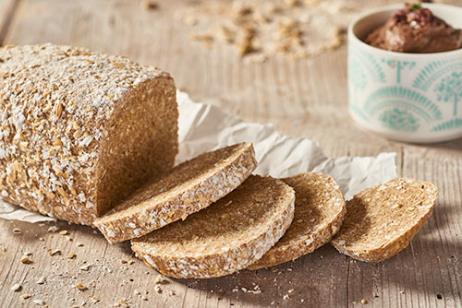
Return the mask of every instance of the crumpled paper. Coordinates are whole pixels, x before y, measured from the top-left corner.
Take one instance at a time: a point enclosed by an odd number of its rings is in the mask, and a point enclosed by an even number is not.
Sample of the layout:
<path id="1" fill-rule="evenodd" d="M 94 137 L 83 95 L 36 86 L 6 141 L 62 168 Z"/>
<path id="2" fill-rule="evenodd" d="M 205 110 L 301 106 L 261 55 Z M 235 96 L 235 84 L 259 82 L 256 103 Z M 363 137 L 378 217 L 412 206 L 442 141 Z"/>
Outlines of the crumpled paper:
<path id="1" fill-rule="evenodd" d="M 257 160 L 259 164 L 254 173 L 261 175 L 268 175 L 278 178 L 290 176 L 309 171 L 329 173 L 337 182 L 348 201 L 356 194 L 364 189 L 384 182 L 396 177 L 395 153 L 382 153 L 375 157 L 350 157 L 328 158 L 317 143 L 307 138 L 290 137 L 279 132 L 271 125 L 245 122 L 213 105 L 195 102 L 184 92 L 178 91 L 177 96 L 180 114 L 179 123 L 179 136 L 180 148 L 177 163 L 193 158 L 201 153 L 244 141 L 253 143 Z M 55 220 L 0 201 L 0 218 L 34 223 Z"/>

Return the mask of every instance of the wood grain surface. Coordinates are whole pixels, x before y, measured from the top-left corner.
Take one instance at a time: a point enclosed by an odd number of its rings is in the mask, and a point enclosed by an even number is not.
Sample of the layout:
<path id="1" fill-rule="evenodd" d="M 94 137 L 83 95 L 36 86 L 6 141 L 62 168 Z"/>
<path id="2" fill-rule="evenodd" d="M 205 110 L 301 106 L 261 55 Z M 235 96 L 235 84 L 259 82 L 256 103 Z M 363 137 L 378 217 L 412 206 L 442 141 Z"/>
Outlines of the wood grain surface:
<path id="1" fill-rule="evenodd" d="M 3 44 L 27 44 L 48 42 L 83 46 L 99 51 L 127 56 L 142 63 L 154 65 L 172 73 L 179 88 L 188 91 L 194 98 L 211 102 L 244 119 L 265 123 L 270 122 L 287 134 L 312 138 L 320 143 L 329 156 L 354 155 L 374 155 L 384 151 L 398 152 L 398 170 L 403 176 L 432 181 L 440 188 L 439 201 L 432 218 L 407 249 L 389 261 L 379 264 L 361 263 L 339 254 L 329 245 L 296 261 L 271 270 L 245 271 L 225 278 L 206 280 L 171 281 L 156 288 L 156 273 L 134 258 L 127 244 L 110 246 L 98 232 L 88 228 L 58 223 L 60 229 L 69 231 L 68 235 L 48 232 L 49 225 L 35 225 L 0 220 L 0 307 L 31 307 L 43 304 L 52 307 L 110 307 L 115 304 L 137 307 L 242 307 L 261 306 L 308 307 L 462 307 L 462 140 L 430 146 L 411 145 L 388 141 L 358 129 L 349 117 L 347 111 L 346 66 L 346 51 L 344 47 L 312 59 L 296 60 L 274 56 L 264 63 L 253 63 L 242 60 L 234 49 L 216 43 L 209 48 L 191 40 L 188 27 L 177 20 L 176 14 L 191 2 L 183 1 L 159 1 L 160 9 L 152 11 L 145 11 L 137 0 L 0 0 L 0 39 Z M 21 256 L 30 252 L 33 263 L 28 265 L 20 263 Z M 89 288 L 83 292 L 74 287 L 79 282 Z M 15 292 L 11 288 L 18 282 L 23 288 Z M 46 280 L 42 285 L 36 282 L 43 276 Z M 21 234 L 14 234 L 13 228 L 20 228 Z M 33 295 L 27 299 L 20 298 L 25 294 Z M 385 1 L 375 1 L 373 5 L 380 5 Z M 53 249 L 61 252 L 50 256 Z M 261 293 L 248 291 L 261 289 Z M 68 258 L 75 252 L 76 258 Z"/>

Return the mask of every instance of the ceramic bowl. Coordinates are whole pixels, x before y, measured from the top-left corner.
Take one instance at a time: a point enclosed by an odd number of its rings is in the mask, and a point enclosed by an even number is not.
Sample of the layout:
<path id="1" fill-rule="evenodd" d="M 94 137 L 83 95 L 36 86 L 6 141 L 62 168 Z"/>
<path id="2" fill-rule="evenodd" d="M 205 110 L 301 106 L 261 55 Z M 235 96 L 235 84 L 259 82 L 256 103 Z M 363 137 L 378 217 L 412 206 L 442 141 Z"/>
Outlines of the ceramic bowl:
<path id="1" fill-rule="evenodd" d="M 442 142 L 462 137 L 462 49 L 446 52 L 422 54 L 392 52 L 373 47 L 362 41 L 372 30 L 384 24 L 388 17 L 403 5 L 393 5 L 384 7 L 359 16 L 350 26 L 348 32 L 348 67 L 349 111 L 354 120 L 362 127 L 391 139 L 407 142 L 420 143 Z M 455 28 L 462 28 L 462 8 L 443 4 L 424 4 L 437 16 L 443 19 Z"/>

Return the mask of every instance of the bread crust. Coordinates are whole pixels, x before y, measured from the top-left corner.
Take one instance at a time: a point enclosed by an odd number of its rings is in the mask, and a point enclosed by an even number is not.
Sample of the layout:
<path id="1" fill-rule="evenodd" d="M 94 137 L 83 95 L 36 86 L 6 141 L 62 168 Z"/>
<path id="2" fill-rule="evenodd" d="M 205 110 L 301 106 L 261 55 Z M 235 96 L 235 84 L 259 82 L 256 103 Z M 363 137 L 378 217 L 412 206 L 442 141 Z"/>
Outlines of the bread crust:
<path id="1" fill-rule="evenodd" d="M 344 223 L 339 232 L 334 238 L 331 243 L 338 251 L 360 261 L 369 262 L 381 262 L 396 255 L 408 246 L 411 240 L 430 218 L 438 195 L 438 188 L 433 183 L 404 179 L 394 179 L 384 184 L 370 188 L 358 194 L 351 200 L 347 202 L 347 213 Z M 387 222 L 385 227 L 379 223 L 383 220 Z M 379 207 L 381 211 L 372 211 Z M 400 222 L 399 217 L 404 217 Z"/>
<path id="2" fill-rule="evenodd" d="M 123 57 L 96 54 L 82 48 L 47 44 L 0 48 L 0 97 L 2 101 L 0 107 L 0 194 L 5 201 L 24 208 L 71 222 L 90 225 L 99 214 L 113 205 L 117 189 L 106 189 L 113 182 L 126 184 L 124 194 L 131 193 L 144 178 L 155 176 L 171 168 L 178 150 L 177 139 L 177 120 L 178 116 L 173 79 L 166 73 L 154 68 L 143 67 Z M 111 140 L 114 133 L 110 128 L 118 125 L 118 132 L 129 131 L 131 126 L 136 124 L 144 129 L 151 123 L 149 117 L 155 111 L 171 118 L 163 135 L 147 134 L 139 137 L 143 132 L 140 128 L 132 134 L 133 140 L 144 141 L 137 144 L 128 142 L 127 152 L 138 153 L 139 160 L 130 162 L 121 157 L 123 150 L 112 156 L 109 149 L 121 148 L 120 142 L 105 145 L 105 140 Z M 142 144 L 151 144 L 153 137 L 168 144 L 169 149 L 144 148 Z M 146 157 L 159 156 L 162 149 L 162 165 L 147 165 Z M 148 92 L 159 96 L 164 103 L 162 108 L 150 99 Z M 129 174 L 117 171 L 118 167 L 133 170 Z M 107 182 L 100 182 L 105 174 L 112 175 Z M 104 161 L 100 160 L 103 152 L 109 153 Z M 162 83 L 162 88 L 153 88 L 158 83 Z M 137 109 L 141 115 L 129 113 Z M 117 160 L 119 164 L 108 164 Z M 127 111 L 124 115 L 120 110 Z"/>
<path id="3" fill-rule="evenodd" d="M 236 190 L 209 208 L 193 215 L 184 222 L 179 222 L 139 239 L 132 240 L 132 249 L 137 257 L 141 259 L 149 266 L 154 268 L 164 275 L 176 278 L 195 278 L 199 279 L 225 276 L 236 272 L 255 262 L 281 238 L 293 220 L 295 196 L 294 191 L 280 180 L 252 176 Z M 262 204 L 261 200 L 254 205 L 267 214 L 267 221 L 247 224 L 248 229 L 243 230 L 239 229 L 240 235 L 228 240 L 217 240 L 212 232 L 211 236 L 217 249 L 203 251 L 201 246 L 207 243 L 207 247 L 212 246 L 206 237 L 196 242 L 194 233 L 199 230 L 193 225 L 198 219 L 207 224 L 211 211 L 219 211 L 224 215 L 234 215 L 233 211 L 237 212 L 238 220 L 247 220 L 246 214 L 253 209 L 249 208 L 245 211 L 238 207 L 242 199 L 253 198 L 252 194 L 258 194 L 258 200 L 266 199 Z M 191 239 L 182 241 L 178 249 L 174 251 L 169 251 L 168 244 L 156 244 L 156 238 L 163 239 L 170 239 L 169 232 L 178 232 L 178 227 L 187 229 L 184 234 L 193 233 Z M 233 226 L 223 227 L 217 227 L 216 233 L 229 231 L 233 234 Z M 259 185 L 260 191 L 251 192 L 254 185 Z M 181 250 L 181 247 L 187 247 L 193 245 L 190 249 Z M 167 252 L 162 252 L 162 246 L 166 247 Z M 249 207 L 248 202 L 244 206 Z"/>
<path id="4" fill-rule="evenodd" d="M 95 220 L 94 224 L 103 234 L 110 243 L 115 243 L 140 237 L 175 221 L 185 219 L 189 215 L 207 207 L 236 188 L 247 179 L 256 166 L 253 147 L 251 143 L 243 143 L 201 155 L 174 168 L 167 177 L 175 180 L 183 171 L 184 167 L 195 164 L 200 163 L 210 155 L 218 155 L 208 166 L 205 173 L 200 170 L 195 170 L 187 183 L 175 183 L 168 191 L 160 193 L 150 193 L 154 186 L 159 187 L 159 183 L 148 184 L 140 189 L 131 197 L 104 216 Z M 219 152 L 224 154 L 216 154 Z"/>
<path id="5" fill-rule="evenodd" d="M 280 241 L 267 252 L 263 257 L 247 268 L 253 270 L 270 267 L 297 259 L 302 256 L 312 252 L 321 246 L 329 242 L 338 231 L 343 221 L 346 211 L 345 203 L 342 192 L 331 176 L 319 173 L 304 173 L 288 178 L 282 179 L 286 184 L 292 187 L 295 191 L 296 196 L 294 221 Z"/>

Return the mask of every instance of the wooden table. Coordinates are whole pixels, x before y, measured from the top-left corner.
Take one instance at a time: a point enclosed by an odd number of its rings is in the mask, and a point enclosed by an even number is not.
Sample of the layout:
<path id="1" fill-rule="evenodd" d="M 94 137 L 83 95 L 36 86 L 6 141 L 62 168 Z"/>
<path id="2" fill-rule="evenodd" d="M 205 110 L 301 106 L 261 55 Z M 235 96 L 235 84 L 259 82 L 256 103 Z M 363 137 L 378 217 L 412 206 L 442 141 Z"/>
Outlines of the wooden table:
<path id="1" fill-rule="evenodd" d="M 137 1 L 70 0 L 1 0 L 0 5 L 0 39 L 3 44 L 23 44 L 49 42 L 84 46 L 109 53 L 126 55 L 144 64 L 154 64 L 172 73 L 179 87 L 198 99 L 213 99 L 213 103 L 247 120 L 272 123 L 287 134 L 308 137 L 318 141 L 330 156 L 353 155 L 374 155 L 383 151 L 398 152 L 398 171 L 403 176 L 434 181 L 440 188 L 439 203 L 429 223 L 399 256 L 380 264 L 364 264 L 339 254 L 329 244 L 312 254 L 273 270 L 247 271 L 225 278 L 199 281 L 173 281 L 161 286 L 162 293 L 157 293 L 153 285 L 157 274 L 132 257 L 128 245 L 111 246 L 99 235 L 89 228 L 60 223 L 58 227 L 70 231 L 69 235 L 47 232 L 49 225 L 34 225 L 0 220 L 0 307 L 35 306 L 34 300 L 43 300 L 49 307 L 68 307 L 85 304 L 89 307 L 107 307 L 125 300 L 132 307 L 245 307 L 249 306 L 318 307 L 462 307 L 462 140 L 430 146 L 419 146 L 392 142 L 362 131 L 355 126 L 347 114 L 345 48 L 315 58 L 296 61 L 280 57 L 270 58 L 266 63 L 249 63 L 242 61 L 233 49 L 219 45 L 207 48 L 190 40 L 187 27 L 171 18 L 185 3 L 178 1 L 162 1 L 159 11 L 148 12 L 142 9 Z M 19 260 L 28 251 L 34 264 L 23 265 Z M 244 292 L 254 288 L 254 283 L 262 289 L 261 295 Z M 15 282 L 22 284 L 22 290 L 14 292 L 10 289 Z M 89 289 L 81 292 L 74 285 L 80 281 Z M 42 275 L 47 279 L 43 285 L 35 283 Z M 19 297 L 27 293 L 33 294 L 31 298 L 24 300 Z M 13 234 L 13 228 L 20 228 L 23 234 Z M 62 251 L 52 257 L 49 249 Z M 76 258 L 68 259 L 70 253 L 76 253 Z"/>

